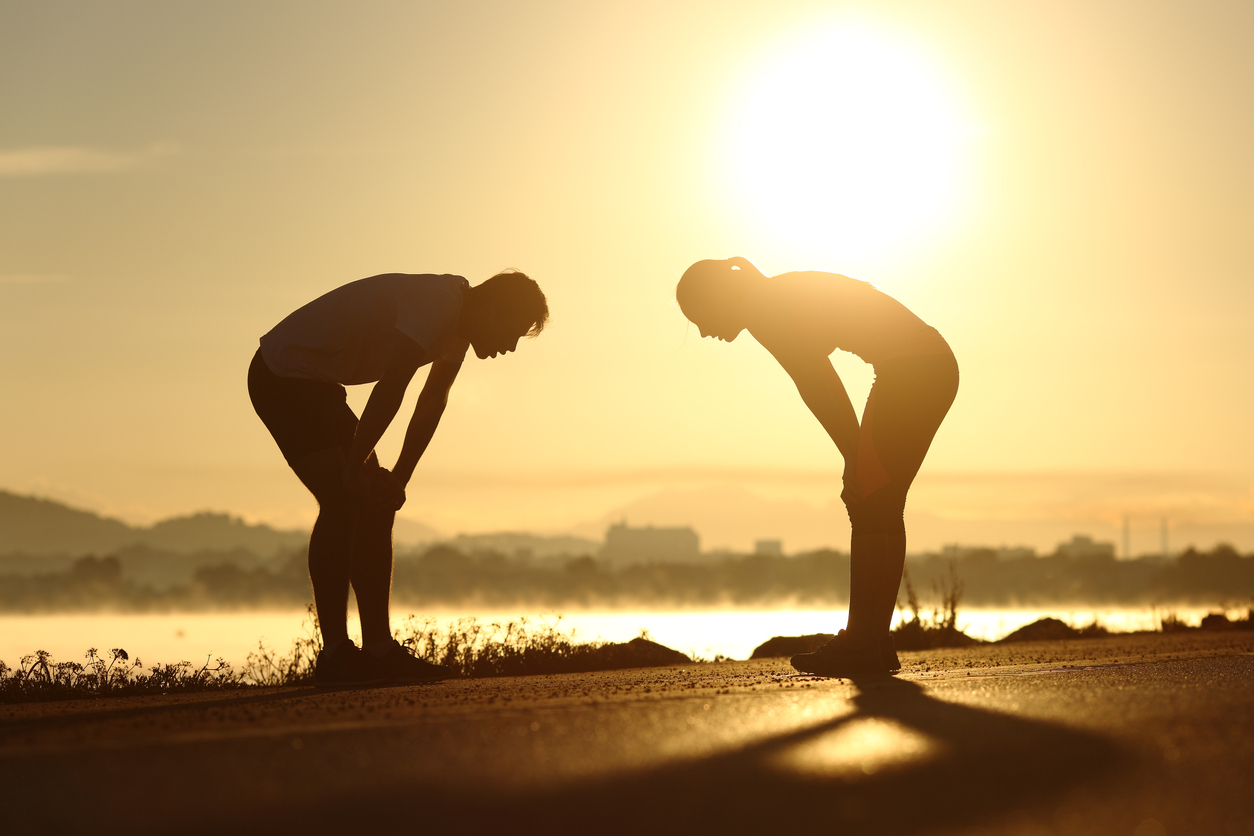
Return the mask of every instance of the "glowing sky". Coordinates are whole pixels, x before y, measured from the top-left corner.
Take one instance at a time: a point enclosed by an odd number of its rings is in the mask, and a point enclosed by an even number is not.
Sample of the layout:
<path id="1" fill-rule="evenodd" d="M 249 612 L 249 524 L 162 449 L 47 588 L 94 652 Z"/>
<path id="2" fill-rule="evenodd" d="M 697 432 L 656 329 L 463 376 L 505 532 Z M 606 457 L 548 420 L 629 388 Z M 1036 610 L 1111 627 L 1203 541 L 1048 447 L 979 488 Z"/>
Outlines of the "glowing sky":
<path id="1" fill-rule="evenodd" d="M 724 2 L 273 3 L 9 2 L 0 9 L 0 326 L 8 395 L 0 419 L 0 488 L 48 496 L 138 522 L 208 508 L 284 525 L 309 522 L 314 510 L 249 407 L 243 379 L 258 336 L 294 308 L 341 283 L 383 271 L 458 272 L 476 282 L 507 266 L 531 272 L 551 298 L 552 327 L 505 359 L 468 362 L 403 513 L 446 531 L 572 529 L 656 494 L 732 490 L 826 514 L 838 493 L 839 456 L 772 359 L 746 336 L 730 346 L 698 338 L 672 303 L 676 277 L 696 259 L 744 254 L 765 270 L 826 269 L 872 281 L 940 329 L 959 356 L 963 388 L 918 482 L 911 509 L 951 520 L 1134 519 L 1254 524 L 1254 378 L 1247 369 L 1254 354 L 1254 56 L 1248 48 L 1254 9 L 1248 2 L 853 3 Z M 897 110 L 844 130 L 867 86 L 844 83 L 862 65 Z M 887 150 L 901 159 L 858 168 L 871 180 L 856 189 L 839 164 Z M 871 372 L 850 357 L 834 359 L 860 404 Z M 822 537 L 798 525 L 761 533 L 800 546 Z M 709 522 L 706 543 L 745 546 L 748 533 L 718 535 Z M 795 179 L 815 155 L 813 189 L 796 192 Z M 778 189 L 771 165 L 792 170 L 792 191 Z M 786 115 L 807 100 L 819 104 L 790 123 Z M 395 432 L 380 446 L 386 460 L 397 452 Z M 781 147 L 786 159 L 752 161 Z"/>

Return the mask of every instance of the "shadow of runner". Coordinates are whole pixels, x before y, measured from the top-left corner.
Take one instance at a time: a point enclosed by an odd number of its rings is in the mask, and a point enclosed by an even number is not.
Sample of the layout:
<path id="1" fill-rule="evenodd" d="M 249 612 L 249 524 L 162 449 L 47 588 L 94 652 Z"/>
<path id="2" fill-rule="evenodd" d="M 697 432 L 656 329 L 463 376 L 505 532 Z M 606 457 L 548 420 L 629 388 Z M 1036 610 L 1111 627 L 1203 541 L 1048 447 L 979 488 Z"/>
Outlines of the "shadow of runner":
<path id="1" fill-rule="evenodd" d="M 1114 774 L 1131 763 L 1131 757 L 1109 739 L 1061 726 L 947 703 L 927 696 L 917 683 L 887 678 L 856 680 L 855 713 L 720 755 L 547 792 L 501 795 L 482 785 L 425 799 L 422 789 L 382 798 L 356 800 L 352 809 L 308 809 L 308 824 L 318 831 L 365 824 L 382 827 L 443 824 L 476 831 L 519 829 L 552 832 L 750 833 L 786 826 L 817 826 L 836 833 L 910 833 L 973 824 L 1057 798 L 1071 788 Z M 831 771 L 786 768 L 789 758 L 803 747 L 813 753 L 840 746 L 840 732 L 867 722 L 912 731 L 928 741 L 927 753 L 901 758 L 887 752 L 890 763 L 870 774 L 844 768 Z"/>

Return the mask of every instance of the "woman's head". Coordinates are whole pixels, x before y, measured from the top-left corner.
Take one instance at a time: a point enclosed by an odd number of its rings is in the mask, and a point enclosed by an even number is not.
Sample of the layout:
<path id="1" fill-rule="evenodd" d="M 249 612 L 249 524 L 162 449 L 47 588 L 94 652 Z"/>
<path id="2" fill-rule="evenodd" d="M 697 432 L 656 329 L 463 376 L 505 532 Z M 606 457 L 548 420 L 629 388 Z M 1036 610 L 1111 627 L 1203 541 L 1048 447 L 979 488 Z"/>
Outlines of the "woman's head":
<path id="1" fill-rule="evenodd" d="M 686 317 L 698 327 L 703 337 L 710 336 L 730 342 L 746 327 L 747 312 L 746 299 L 751 283 L 763 275 L 747 259 L 736 257 L 731 259 L 698 261 L 686 270 L 676 288 L 676 300 Z"/>

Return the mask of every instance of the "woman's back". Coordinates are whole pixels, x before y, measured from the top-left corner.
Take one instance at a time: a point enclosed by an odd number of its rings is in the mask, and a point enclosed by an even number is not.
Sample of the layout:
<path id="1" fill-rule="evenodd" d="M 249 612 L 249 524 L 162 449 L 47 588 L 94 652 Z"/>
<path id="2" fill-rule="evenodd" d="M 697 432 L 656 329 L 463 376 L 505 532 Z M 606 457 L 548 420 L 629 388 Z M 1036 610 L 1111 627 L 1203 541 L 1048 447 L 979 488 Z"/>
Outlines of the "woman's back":
<path id="1" fill-rule="evenodd" d="M 837 274 L 814 271 L 801 271 L 782 274 L 766 280 L 762 286 L 761 302 L 749 327 L 750 332 L 768 348 L 786 343 L 795 349 L 810 353 L 817 351 L 826 356 L 839 349 L 853 353 L 872 365 L 897 357 L 946 353 L 949 349 L 939 334 L 898 301 L 867 283 Z"/>

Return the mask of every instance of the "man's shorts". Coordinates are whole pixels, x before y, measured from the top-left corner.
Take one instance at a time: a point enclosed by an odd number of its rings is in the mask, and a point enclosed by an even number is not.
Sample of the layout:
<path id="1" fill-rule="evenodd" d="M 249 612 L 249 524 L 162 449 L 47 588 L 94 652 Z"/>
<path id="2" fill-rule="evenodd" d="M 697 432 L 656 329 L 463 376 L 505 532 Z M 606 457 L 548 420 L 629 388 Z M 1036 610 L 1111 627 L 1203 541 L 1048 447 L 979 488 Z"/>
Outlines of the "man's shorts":
<path id="1" fill-rule="evenodd" d="M 350 447 L 356 430 L 358 419 L 346 402 L 346 390 L 338 384 L 308 379 L 281 377 L 270 370 L 258 349 L 251 363 L 248 375 L 248 390 L 255 410 L 277 443 L 290 466 L 307 454 L 327 449 Z"/>

